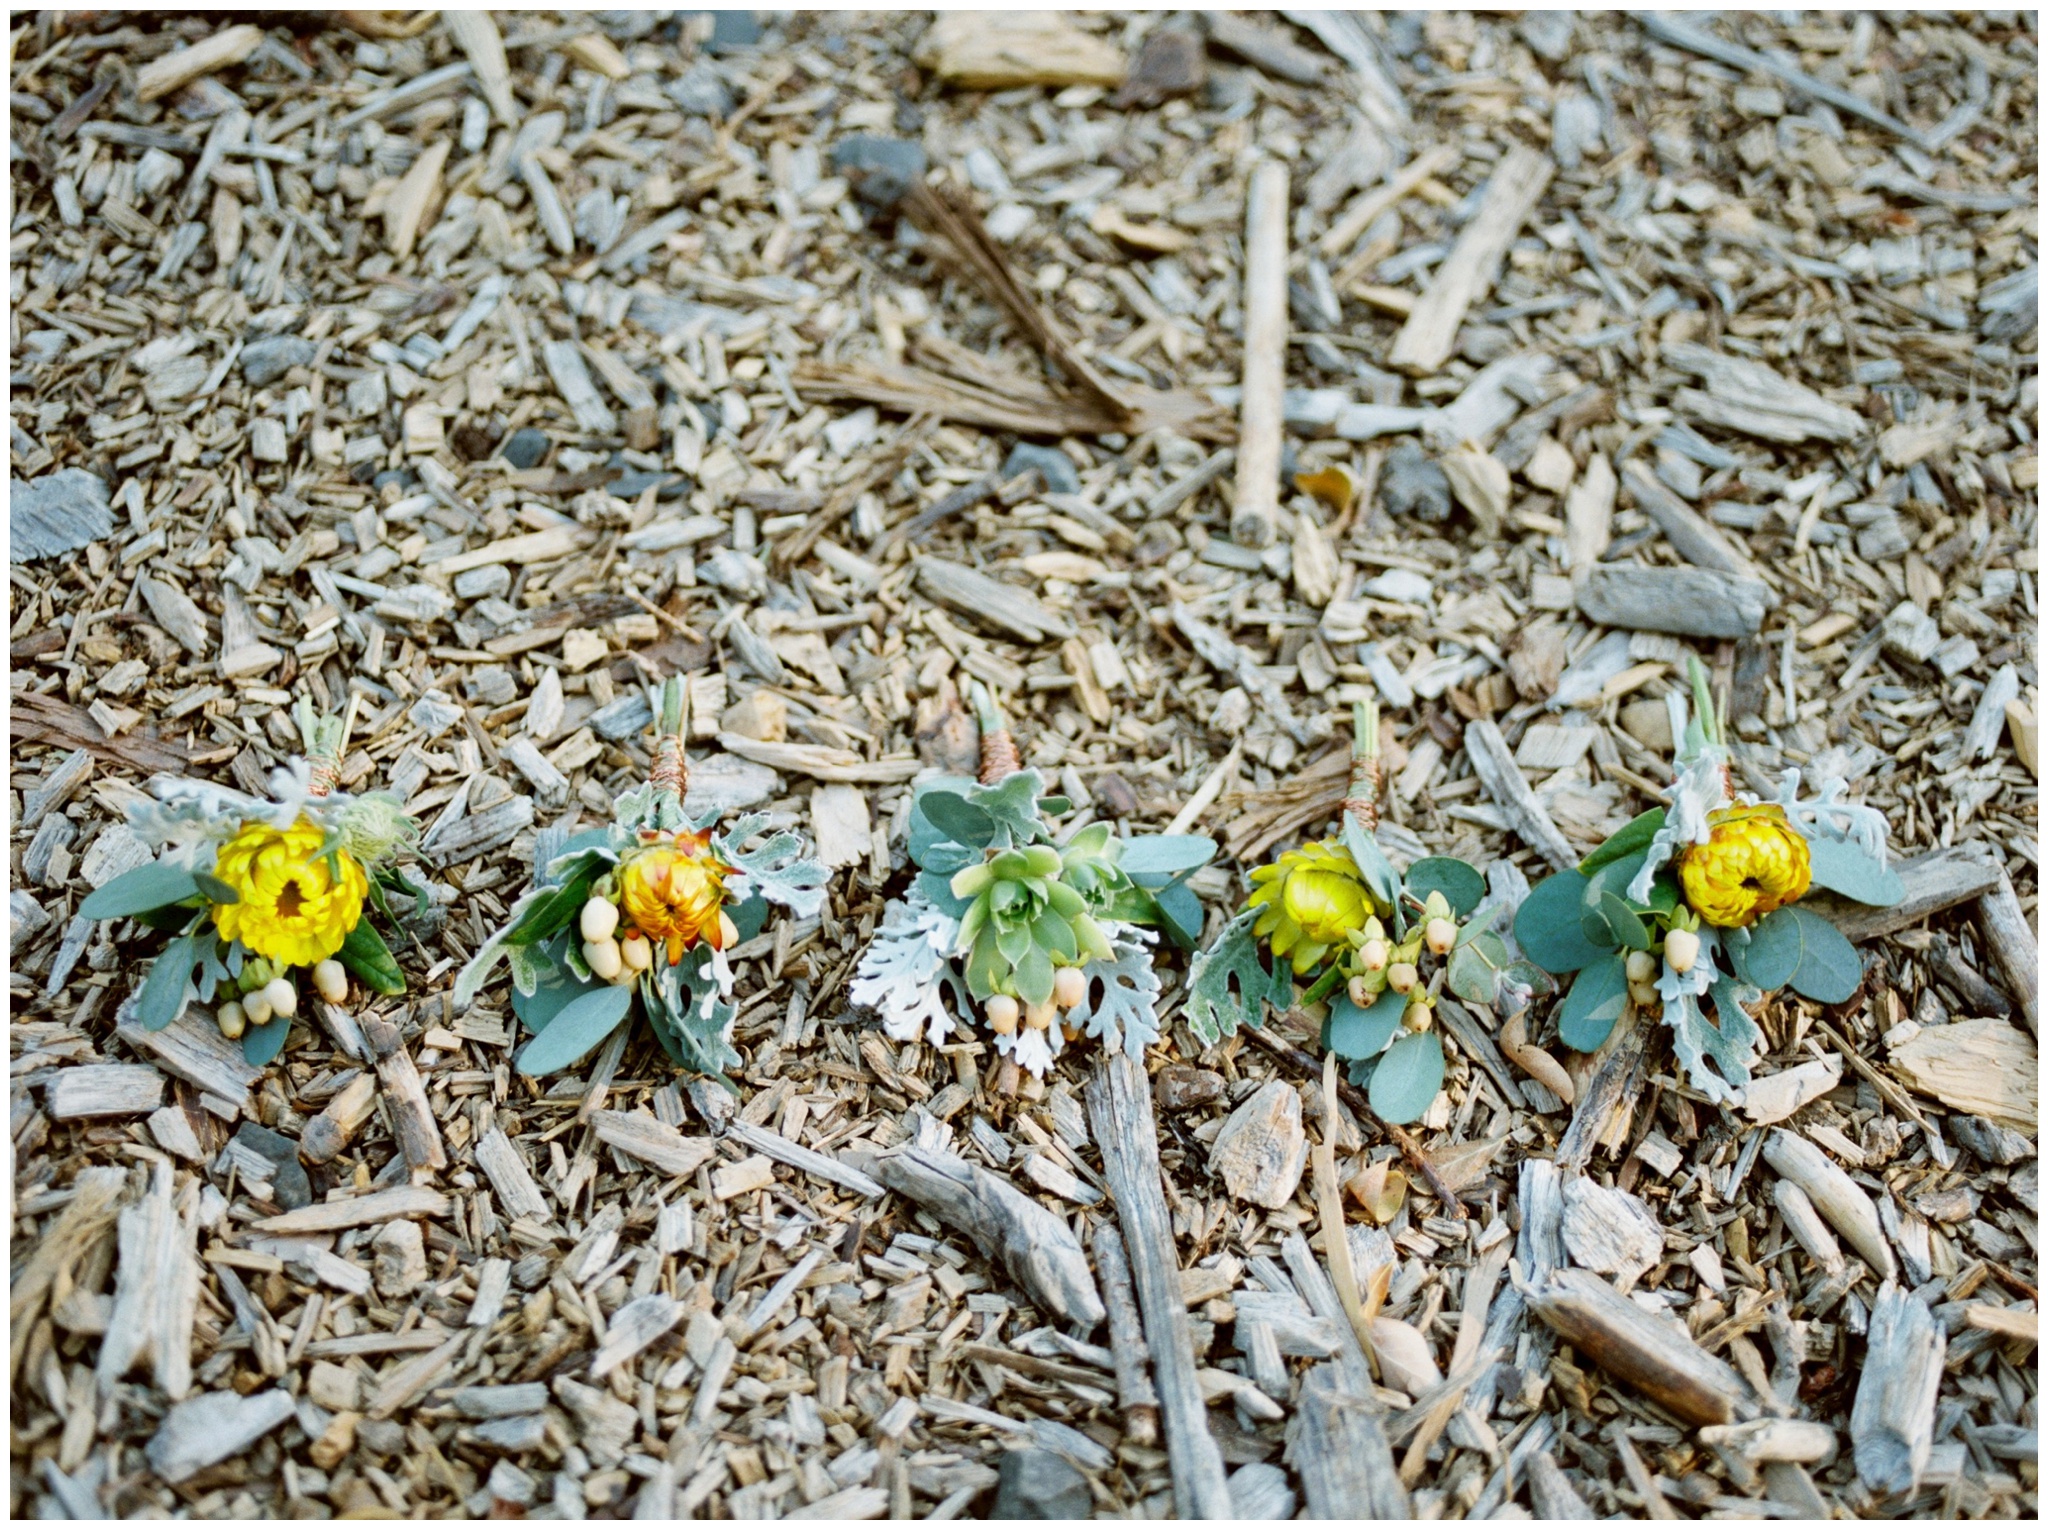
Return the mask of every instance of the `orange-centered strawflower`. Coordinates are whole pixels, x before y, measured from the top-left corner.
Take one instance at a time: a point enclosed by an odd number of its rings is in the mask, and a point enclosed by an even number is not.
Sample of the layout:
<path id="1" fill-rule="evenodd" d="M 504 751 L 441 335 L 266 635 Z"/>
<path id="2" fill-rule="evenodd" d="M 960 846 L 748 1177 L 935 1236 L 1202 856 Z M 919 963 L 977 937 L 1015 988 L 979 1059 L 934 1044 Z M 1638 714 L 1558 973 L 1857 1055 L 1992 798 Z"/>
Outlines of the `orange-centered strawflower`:
<path id="1" fill-rule="evenodd" d="M 715 950 L 725 946 L 727 921 L 722 918 L 723 881 L 727 868 L 710 850 L 708 833 L 683 832 L 641 850 L 625 863 L 620 878 L 622 903 L 629 922 L 649 939 L 665 946 L 669 964 L 679 963 L 685 951 L 703 940 Z"/>
<path id="2" fill-rule="evenodd" d="M 1724 809 L 1709 815 L 1710 839 L 1707 844 L 1686 846 L 1677 867 L 1687 903 L 1709 924 L 1722 927 L 1745 926 L 1806 894 L 1811 880 L 1810 852 L 1806 840 L 1790 823 L 1783 809 L 1774 804 Z"/>

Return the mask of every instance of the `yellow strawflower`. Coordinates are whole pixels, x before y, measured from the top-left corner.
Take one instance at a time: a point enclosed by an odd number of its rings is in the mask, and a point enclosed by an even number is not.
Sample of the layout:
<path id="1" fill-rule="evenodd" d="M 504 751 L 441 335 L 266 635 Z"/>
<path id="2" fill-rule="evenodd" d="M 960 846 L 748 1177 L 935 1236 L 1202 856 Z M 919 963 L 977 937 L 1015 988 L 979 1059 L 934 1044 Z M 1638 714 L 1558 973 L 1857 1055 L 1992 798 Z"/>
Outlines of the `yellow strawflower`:
<path id="1" fill-rule="evenodd" d="M 1264 909 L 1254 926 L 1254 934 L 1266 939 L 1274 955 L 1288 958 L 1297 976 L 1311 970 L 1336 946 L 1377 912 L 1351 856 L 1338 839 L 1309 843 L 1252 872 L 1254 888 L 1248 905 Z"/>
<path id="2" fill-rule="evenodd" d="M 1710 842 L 1686 847 L 1679 858 L 1678 871 L 1687 904 L 1709 924 L 1722 927 L 1745 926 L 1804 895 L 1811 883 L 1810 850 L 1804 837 L 1791 826 L 1783 809 L 1773 804 L 1724 809 L 1709 816 Z"/>
<path id="3" fill-rule="evenodd" d="M 323 832 L 302 816 L 291 828 L 282 830 L 261 822 L 244 827 L 220 849 L 212 875 L 236 890 L 240 902 L 213 906 L 213 919 L 221 935 L 272 961 L 287 966 L 309 966 L 334 955 L 360 919 L 369 884 L 361 866 L 343 849 L 328 858 L 318 858 Z"/>
<path id="4" fill-rule="evenodd" d="M 722 914 L 724 865 L 710 852 L 708 834 L 682 832 L 672 842 L 644 849 L 627 861 L 620 874 L 621 900 L 627 919 L 638 932 L 665 946 L 669 963 L 679 962 L 685 951 L 702 939 L 718 950 L 726 944 L 726 921 Z"/>

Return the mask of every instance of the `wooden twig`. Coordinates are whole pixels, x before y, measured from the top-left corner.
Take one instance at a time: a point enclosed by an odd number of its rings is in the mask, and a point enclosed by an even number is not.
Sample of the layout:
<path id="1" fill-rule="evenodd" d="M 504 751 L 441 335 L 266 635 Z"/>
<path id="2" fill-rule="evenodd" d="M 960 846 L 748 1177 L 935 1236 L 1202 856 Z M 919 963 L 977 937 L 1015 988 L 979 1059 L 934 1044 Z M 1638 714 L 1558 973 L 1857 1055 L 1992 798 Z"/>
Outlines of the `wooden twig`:
<path id="1" fill-rule="evenodd" d="M 1408 1163 L 1424 1178 L 1443 1205 L 1448 1216 L 1462 1220 L 1465 1212 L 1454 1191 L 1446 1184 L 1418 1141 L 1402 1127 L 1384 1121 L 1372 1108 L 1365 1094 L 1349 1083 L 1338 1081 L 1338 1096 L 1360 1120 L 1397 1145 Z M 1320 1077 L 1321 1065 L 1307 1052 L 1282 1040 L 1265 1027 L 1252 1026 L 1240 1031 L 1309 1078 Z"/>
<path id="2" fill-rule="evenodd" d="M 1618 1023 L 1628 1029 L 1602 1060 L 1581 1096 L 1554 1158 L 1561 1174 L 1569 1178 L 1583 1172 L 1606 1132 L 1615 1111 L 1639 1090 L 1646 1057 L 1648 1032 L 1632 1004 Z"/>
<path id="3" fill-rule="evenodd" d="M 448 1162 L 444 1143 L 422 1081 L 397 1026 L 371 1015 L 362 1020 L 364 1037 L 375 1060 L 375 1066 L 391 1108 L 392 1127 L 408 1165 L 413 1168 L 445 1169 Z"/>
<path id="4" fill-rule="evenodd" d="M 1289 172 L 1284 162 L 1263 158 L 1252 170 L 1247 199 L 1243 292 L 1244 334 L 1238 452 L 1231 536 L 1240 547 L 1266 547 L 1274 540 L 1277 525 L 1286 344 L 1288 331 L 1287 252 Z"/>
<path id="5" fill-rule="evenodd" d="M 2021 907 L 2009 875 L 2001 869 L 1997 886 L 1978 897 L 1979 922 L 1986 940 L 2017 1001 L 2026 1027 L 2038 1037 L 2039 943 L 2035 930 Z"/>
<path id="6" fill-rule="evenodd" d="M 1580 858 L 1535 797 L 1497 725 L 1490 720 L 1482 719 L 1469 723 L 1463 736 L 1468 756 L 1485 790 L 1507 815 L 1515 832 L 1557 870 L 1574 870 Z"/>
<path id="7" fill-rule="evenodd" d="M 1606 1371 L 1693 1425 L 1723 1424 L 1754 1415 L 1755 1408 L 1737 1371 L 1694 1344 L 1676 1319 L 1658 1320 L 1596 1275 L 1582 1270 L 1558 1270 L 1543 1284 L 1524 1293 L 1533 1311 L 1547 1326 Z"/>
<path id="8" fill-rule="evenodd" d="M 1504 155 L 1488 181 L 1478 207 L 1404 323 L 1389 354 L 1388 365 L 1422 376 L 1436 372 L 1453 353 L 1457 332 L 1470 305 L 1490 289 L 1510 247 L 1548 185 L 1555 167 L 1549 158 L 1517 143 Z"/>
<path id="9" fill-rule="evenodd" d="M 1772 1128 L 1762 1154 L 1773 1169 L 1803 1190 L 1821 1216 L 1834 1227 L 1883 1280 L 1896 1278 L 1897 1264 L 1872 1198 L 1816 1146 L 1783 1128 Z"/>
<path id="10" fill-rule="evenodd" d="M 327 1163 L 340 1154 L 375 1109 L 376 1080 L 370 1073 L 358 1072 L 327 1103 L 324 1109 L 307 1123 L 301 1134 L 300 1154 L 308 1163 Z"/>
<path id="11" fill-rule="evenodd" d="M 1096 1225 L 1091 1238 L 1105 1310 L 1125 1435 L 1134 1445 L 1149 1446 L 1157 1441 L 1159 1418 L 1158 1396 L 1149 1374 L 1149 1358 L 1121 1234 L 1108 1219 Z"/>
<path id="12" fill-rule="evenodd" d="M 993 1173 L 935 1146 L 909 1144 L 872 1160 L 873 1177 L 889 1189 L 904 1194 L 973 1239 L 991 1258 L 997 1259 L 1037 1305 L 1085 1332 L 1107 1315 L 1082 1248 L 1064 1221 Z"/>
<path id="13" fill-rule="evenodd" d="M 1194 1353 L 1169 1214 L 1161 1187 L 1157 1126 L 1150 1089 L 1141 1068 L 1120 1050 L 1102 1052 L 1087 1088 L 1088 1116 L 1126 1241 L 1158 1390 L 1177 1515 L 1184 1518 L 1234 1518 L 1222 1455 L 1210 1431 Z"/>

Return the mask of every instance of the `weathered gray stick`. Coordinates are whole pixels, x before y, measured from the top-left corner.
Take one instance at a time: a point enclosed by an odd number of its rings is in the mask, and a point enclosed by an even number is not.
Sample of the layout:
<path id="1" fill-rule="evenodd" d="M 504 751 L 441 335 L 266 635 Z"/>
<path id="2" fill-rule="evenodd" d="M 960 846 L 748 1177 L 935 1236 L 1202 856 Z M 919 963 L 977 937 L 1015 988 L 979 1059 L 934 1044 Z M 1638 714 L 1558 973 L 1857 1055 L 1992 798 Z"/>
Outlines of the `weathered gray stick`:
<path id="1" fill-rule="evenodd" d="M 1930 852 L 1892 866 L 1905 887 L 1905 896 L 1890 908 L 1874 908 L 1821 892 L 1801 904 L 1825 916 L 1853 941 L 1867 940 L 1910 927 L 1933 914 L 1995 891 L 2003 872 L 1997 863 L 1980 846 L 1964 845 Z"/>
<path id="2" fill-rule="evenodd" d="M 1141 1068 L 1119 1050 L 1102 1054 L 1086 1090 L 1090 1121 L 1125 1236 L 1160 1399 L 1177 1514 L 1181 1518 L 1231 1518 L 1235 1515 L 1221 1453 L 1208 1427 L 1207 1411 L 1198 1376 L 1169 1213 L 1163 1194 L 1152 1094 Z"/>
<path id="3" fill-rule="evenodd" d="M 1105 1309 L 1097 1293 L 1085 1252 L 1062 1220 L 994 1174 L 940 1148 L 910 1144 L 872 1160 L 872 1176 L 888 1188 L 912 1198 L 941 1219 L 967 1233 L 992 1258 L 998 1259 L 1029 1296 L 1048 1312 L 1086 1332 L 1104 1319 Z"/>
<path id="4" fill-rule="evenodd" d="M 1873 1491 L 1889 1496 L 1910 1495 L 1916 1488 L 1930 1452 L 1936 1403 L 1946 1357 L 1946 1333 L 1923 1299 L 1888 1281 L 1880 1289 L 1870 1319 L 1868 1347 L 1850 1419 L 1853 1456 L 1859 1477 Z"/>
<path id="5" fill-rule="evenodd" d="M 1232 540 L 1244 547 L 1266 547 L 1274 541 L 1277 520 L 1286 347 L 1288 330 L 1287 255 L 1289 172 L 1284 162 L 1264 158 L 1252 169 L 1247 200 L 1243 289 L 1244 335 L 1236 487 L 1231 525 Z"/>
<path id="6" fill-rule="evenodd" d="M 1559 1270 L 1542 1286 L 1531 1291 L 1527 1297 L 1536 1316 L 1604 1370 L 1687 1421 L 1696 1425 L 1723 1424 L 1754 1415 L 1756 1409 L 1738 1372 L 1693 1343 L 1677 1319 L 1658 1320 L 1595 1274 L 1581 1270 Z"/>
<path id="7" fill-rule="evenodd" d="M 1158 1398 L 1149 1374 L 1149 1359 L 1121 1235 L 1109 1220 L 1096 1224 L 1092 1238 L 1098 1276 L 1107 1317 L 1120 1406 L 1123 1411 L 1125 1436 L 1139 1446 L 1150 1446 L 1158 1440 Z"/>
<path id="8" fill-rule="evenodd" d="M 391 1109 L 393 1129 L 409 1167 L 443 1169 L 448 1163 L 442 1136 L 419 1074 L 397 1026 L 376 1017 L 364 1017 L 362 1028 Z"/>
<path id="9" fill-rule="evenodd" d="M 1648 1042 L 1648 1029 L 1640 1023 L 1640 1016 L 1631 1003 L 1618 1023 L 1629 1028 L 1602 1060 L 1577 1103 L 1575 1111 L 1554 1157 L 1559 1173 L 1568 1177 L 1582 1173 L 1600 1142 L 1617 1107 L 1636 1090 Z"/>
<path id="10" fill-rule="evenodd" d="M 1473 768 L 1491 798 L 1508 814 L 1512 826 L 1521 838 L 1560 871 L 1574 869 L 1580 858 L 1539 803 L 1520 770 L 1497 724 L 1482 718 L 1467 725 L 1464 740 Z"/>
<path id="11" fill-rule="evenodd" d="M 1731 639 L 1755 635 L 1776 598 L 1763 581 L 1704 568 L 1608 563 L 1586 569 L 1575 596 L 1580 610 L 1593 621 L 1624 630 Z"/>
<path id="12" fill-rule="evenodd" d="M 1300 1477 L 1309 1517 L 1324 1519 L 1407 1519 L 1412 1512 L 1377 1407 L 1346 1387 L 1335 1362 L 1315 1366 L 1304 1378 L 1295 1412 L 1287 1426 L 1287 1458 Z"/>
<path id="13" fill-rule="evenodd" d="M 1979 921 L 1992 952 L 2007 978 L 2028 1029 L 2038 1037 L 2038 937 L 2020 905 L 2009 875 L 2001 871 L 1996 887 L 1980 896 L 1978 903 Z"/>
<path id="14" fill-rule="evenodd" d="M 1692 565 L 1760 580 L 1762 575 L 1755 565 L 1721 530 L 1658 481 L 1643 462 L 1631 460 L 1624 468 L 1623 481 L 1635 502 L 1661 530 L 1674 549 Z"/>
<path id="15" fill-rule="evenodd" d="M 1487 183 L 1478 207 L 1398 333 L 1387 362 L 1391 367 L 1419 375 L 1435 373 L 1451 355 L 1458 330 L 1471 303 L 1490 290 L 1510 247 L 1539 201 L 1555 170 L 1551 159 L 1517 143 L 1505 153 Z"/>

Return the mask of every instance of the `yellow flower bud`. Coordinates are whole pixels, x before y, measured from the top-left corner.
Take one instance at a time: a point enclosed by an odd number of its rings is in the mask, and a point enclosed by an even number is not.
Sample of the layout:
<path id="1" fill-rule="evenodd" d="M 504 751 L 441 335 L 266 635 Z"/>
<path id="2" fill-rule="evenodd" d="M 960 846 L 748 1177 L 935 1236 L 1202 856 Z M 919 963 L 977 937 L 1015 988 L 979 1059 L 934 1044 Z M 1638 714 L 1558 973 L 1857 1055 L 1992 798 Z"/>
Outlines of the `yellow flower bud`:
<path id="1" fill-rule="evenodd" d="M 653 955 L 651 942 L 644 935 L 629 935 L 618 942 L 624 967 L 636 972 L 649 969 L 652 965 Z"/>
<path id="2" fill-rule="evenodd" d="M 1360 1008 L 1368 1007 L 1375 997 L 1364 976 L 1353 976 L 1349 981 L 1347 987 L 1348 997 L 1353 1005 Z"/>
<path id="3" fill-rule="evenodd" d="M 290 1017 L 296 1014 L 298 996 L 296 988 L 289 978 L 279 976 L 264 986 L 263 992 L 274 1017 Z"/>
<path id="4" fill-rule="evenodd" d="M 1428 1029 L 1432 1023 L 1433 1009 L 1425 1000 L 1419 998 L 1409 1003 L 1403 1012 L 1402 1022 L 1405 1029 L 1411 1032 L 1420 1032 Z"/>

